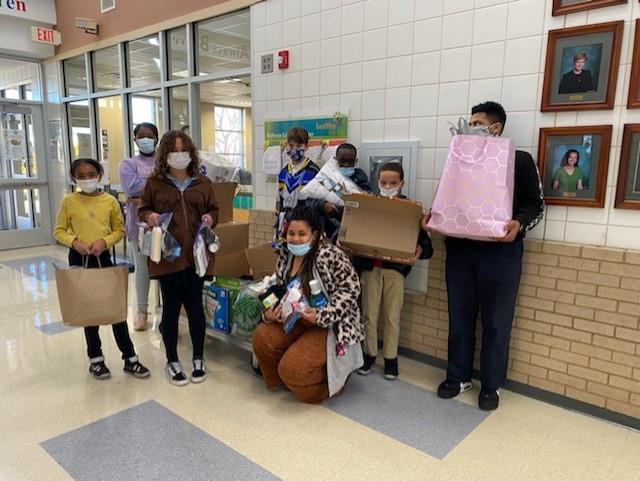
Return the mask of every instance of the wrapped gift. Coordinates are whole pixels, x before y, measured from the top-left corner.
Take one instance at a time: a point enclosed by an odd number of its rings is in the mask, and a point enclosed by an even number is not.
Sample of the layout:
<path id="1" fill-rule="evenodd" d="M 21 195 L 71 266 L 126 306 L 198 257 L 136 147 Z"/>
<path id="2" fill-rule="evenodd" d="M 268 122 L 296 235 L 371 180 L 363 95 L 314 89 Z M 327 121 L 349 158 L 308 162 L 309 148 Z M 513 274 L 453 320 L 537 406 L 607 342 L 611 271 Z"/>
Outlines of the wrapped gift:
<path id="1" fill-rule="evenodd" d="M 448 155 L 431 210 L 431 217 L 428 224 L 430 230 L 447 236 L 489 241 L 506 235 L 506 225 L 512 219 L 515 166 L 515 149 L 510 139 L 475 135 L 456 135 L 451 140 Z"/>

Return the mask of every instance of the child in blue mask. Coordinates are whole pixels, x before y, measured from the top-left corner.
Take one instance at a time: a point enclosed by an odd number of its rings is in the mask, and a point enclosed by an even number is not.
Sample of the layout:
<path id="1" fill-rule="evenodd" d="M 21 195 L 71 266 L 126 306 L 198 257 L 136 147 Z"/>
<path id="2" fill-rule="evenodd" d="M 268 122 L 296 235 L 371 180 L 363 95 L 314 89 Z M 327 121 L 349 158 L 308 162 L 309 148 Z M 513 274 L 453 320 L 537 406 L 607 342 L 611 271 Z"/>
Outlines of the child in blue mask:
<path id="1" fill-rule="evenodd" d="M 342 175 L 348 178 L 352 181 L 364 192 L 371 192 L 371 190 L 366 173 L 361 169 L 357 168 L 357 150 L 354 145 L 347 143 L 340 144 L 336 151 L 336 160 Z M 323 217 L 325 231 L 328 238 L 335 242 L 339 229 L 344 209 L 329 202 L 320 200 L 313 204 Z"/>
<path id="2" fill-rule="evenodd" d="M 281 171 L 278 177 L 278 196 L 276 206 L 276 220 L 274 242 L 274 247 L 279 245 L 285 240 L 289 219 L 294 209 L 300 205 L 305 205 L 312 201 L 300 197 L 300 190 L 312 180 L 320 169 L 306 154 L 308 147 L 309 135 L 306 129 L 299 127 L 292 127 L 287 134 L 287 144 L 285 153 L 289 161 Z"/>

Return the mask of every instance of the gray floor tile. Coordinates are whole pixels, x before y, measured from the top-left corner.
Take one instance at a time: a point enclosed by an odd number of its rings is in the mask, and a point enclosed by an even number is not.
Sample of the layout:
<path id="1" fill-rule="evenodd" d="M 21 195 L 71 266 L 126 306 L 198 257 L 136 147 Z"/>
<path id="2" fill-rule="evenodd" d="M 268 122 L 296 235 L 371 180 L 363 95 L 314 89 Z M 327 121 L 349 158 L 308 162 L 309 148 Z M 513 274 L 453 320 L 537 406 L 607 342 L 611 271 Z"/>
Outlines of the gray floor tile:
<path id="1" fill-rule="evenodd" d="M 156 402 L 149 401 L 42 443 L 42 447 L 77 481 L 176 481 L 180 480 L 199 481 L 226 481 L 275 480 L 279 479 L 258 465 Z"/>
<path id="2" fill-rule="evenodd" d="M 489 415 L 474 406 L 470 406 L 455 400 L 441 400 L 435 393 L 400 380 L 392 382 L 385 380 L 379 373 L 373 373 L 368 376 L 352 375 L 342 395 L 329 400 L 322 405 L 340 414 L 439 459 L 443 458 L 454 448 Z"/>
<path id="3" fill-rule="evenodd" d="M 66 325 L 61 321 L 53 322 L 45 324 L 41 324 L 34 326 L 39 330 L 45 334 L 49 336 L 58 334 L 66 332 L 75 329 L 75 327 Z"/>

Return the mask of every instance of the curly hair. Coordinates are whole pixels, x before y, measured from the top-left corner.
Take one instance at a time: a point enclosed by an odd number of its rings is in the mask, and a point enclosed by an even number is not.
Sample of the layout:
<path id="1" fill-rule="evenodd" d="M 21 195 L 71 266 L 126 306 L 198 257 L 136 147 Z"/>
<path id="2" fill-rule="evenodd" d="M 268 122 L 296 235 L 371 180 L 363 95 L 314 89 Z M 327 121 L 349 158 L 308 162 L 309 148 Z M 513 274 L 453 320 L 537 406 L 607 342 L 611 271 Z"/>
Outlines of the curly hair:
<path id="1" fill-rule="evenodd" d="M 200 161 L 197 149 L 191 138 L 183 132 L 178 130 L 172 130 L 164 134 L 159 144 L 156 154 L 156 158 L 154 175 L 169 174 L 170 168 L 167 161 L 169 154 L 176 151 L 176 141 L 179 137 L 182 141 L 185 151 L 189 152 L 191 158 L 191 162 L 187 168 L 187 172 L 189 176 L 194 177 L 198 176 L 200 165 Z"/>

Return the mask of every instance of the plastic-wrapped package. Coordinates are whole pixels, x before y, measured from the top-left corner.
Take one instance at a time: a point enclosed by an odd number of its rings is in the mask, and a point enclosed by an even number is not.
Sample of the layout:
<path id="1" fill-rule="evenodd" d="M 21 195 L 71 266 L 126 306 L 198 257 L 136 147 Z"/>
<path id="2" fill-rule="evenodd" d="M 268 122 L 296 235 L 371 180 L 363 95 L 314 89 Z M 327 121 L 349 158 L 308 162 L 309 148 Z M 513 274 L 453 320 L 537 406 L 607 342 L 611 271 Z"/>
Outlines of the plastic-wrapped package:
<path id="1" fill-rule="evenodd" d="M 345 194 L 358 193 L 363 193 L 354 182 L 342 175 L 335 159 L 331 159 L 325 163 L 316 176 L 305 186 L 300 191 L 301 196 L 305 198 L 319 199 L 340 206 L 344 205 L 342 197 Z"/>
<path id="2" fill-rule="evenodd" d="M 168 229 L 172 219 L 173 213 L 160 214 L 160 218 L 157 227 L 161 230 L 152 229 L 145 223 L 139 224 L 139 228 L 143 230 L 139 235 L 139 243 L 141 246 L 141 252 L 145 255 L 150 257 L 152 261 L 159 263 L 161 258 L 173 263 L 180 255 L 182 248 L 176 240 L 170 233 Z M 157 256 L 158 241 L 161 248 L 161 257 Z M 154 230 L 155 230 L 155 251 L 154 248 Z"/>
<path id="3" fill-rule="evenodd" d="M 261 289 L 261 283 L 254 283 L 241 287 L 233 307 L 233 332 L 239 336 L 250 337 L 261 319 L 263 308 L 259 297 Z"/>
<path id="4" fill-rule="evenodd" d="M 238 167 L 234 163 L 219 155 L 214 153 L 204 151 L 200 151 L 199 154 L 204 174 L 214 182 L 218 183 L 234 181 L 237 176 Z"/>
<path id="5" fill-rule="evenodd" d="M 300 318 L 303 311 L 309 307 L 309 304 L 302 290 L 300 280 L 297 278 L 288 283 L 287 290 L 280 302 L 282 308 L 283 328 L 287 334 L 292 330 L 296 323 Z"/>

